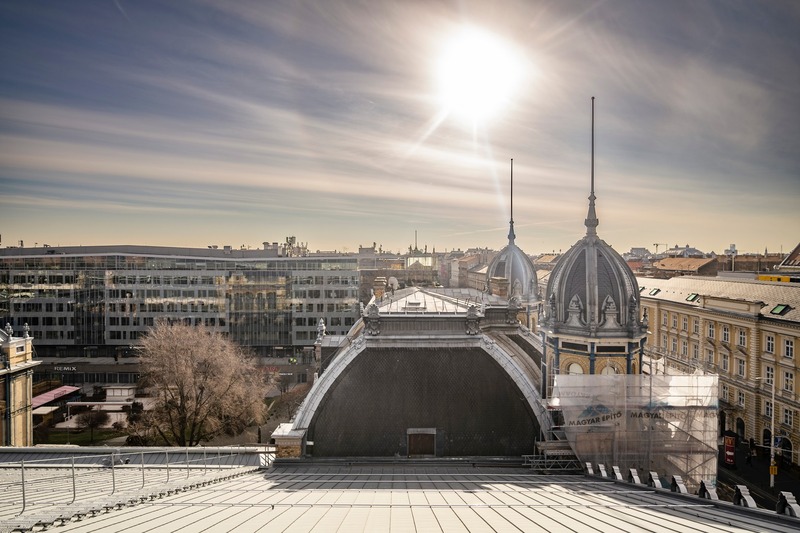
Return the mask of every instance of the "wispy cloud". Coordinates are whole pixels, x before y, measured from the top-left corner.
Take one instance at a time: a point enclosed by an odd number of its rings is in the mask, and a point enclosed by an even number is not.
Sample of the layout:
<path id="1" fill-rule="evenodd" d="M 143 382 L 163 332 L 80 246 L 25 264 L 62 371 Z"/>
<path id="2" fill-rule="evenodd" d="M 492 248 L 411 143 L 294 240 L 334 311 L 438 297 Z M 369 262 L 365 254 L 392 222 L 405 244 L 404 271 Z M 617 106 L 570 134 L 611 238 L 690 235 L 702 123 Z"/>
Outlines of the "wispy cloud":
<path id="1" fill-rule="evenodd" d="M 57 232 L 85 244 L 115 238 L 157 244 L 200 245 L 232 235 L 254 245 L 293 234 L 321 249 L 339 249 L 377 240 L 390 249 L 403 249 L 415 228 L 439 248 L 504 245 L 508 222 L 508 163 L 515 158 L 514 211 L 518 241 L 528 252 L 567 248 L 582 235 L 590 168 L 589 96 L 597 96 L 596 167 L 601 236 L 621 250 L 658 241 L 685 241 L 710 251 L 736 241 L 741 250 L 794 245 L 800 216 L 793 204 L 800 193 L 800 127 L 789 111 L 800 93 L 800 76 L 796 64 L 798 11 L 788 6 L 714 3 L 647 4 L 620 2 L 499 3 L 415 3 L 193 2 L 159 7 L 116 1 L 106 9 L 76 1 L 69 10 L 48 10 L 17 1 L 0 8 L 4 69 L 0 74 L 0 221 L 7 237 L 44 241 Z M 521 50 L 527 62 L 527 83 L 505 114 L 474 133 L 444 116 L 433 85 L 433 67 L 444 37 L 466 22 L 497 32 Z M 767 208 L 776 221 L 767 236 L 759 223 Z M 66 234 L 55 217 L 72 225 Z"/>

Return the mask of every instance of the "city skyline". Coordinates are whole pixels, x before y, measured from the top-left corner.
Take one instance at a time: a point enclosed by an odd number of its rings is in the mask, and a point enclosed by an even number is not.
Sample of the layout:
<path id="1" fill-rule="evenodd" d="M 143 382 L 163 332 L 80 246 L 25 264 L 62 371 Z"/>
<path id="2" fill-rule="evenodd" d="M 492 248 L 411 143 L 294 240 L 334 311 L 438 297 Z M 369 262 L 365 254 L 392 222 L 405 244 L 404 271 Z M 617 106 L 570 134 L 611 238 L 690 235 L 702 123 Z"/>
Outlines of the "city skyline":
<path id="1" fill-rule="evenodd" d="M 366 3 L 344 2 L 183 2 L 177 5 L 116 0 L 102 3 L 36 4 L 14 1 L 0 5 L 0 38 L 4 68 L 0 73 L 0 225 L 4 246 L 130 244 L 201 247 L 212 244 L 255 247 L 293 235 L 312 249 L 350 251 L 375 242 L 385 250 L 402 251 L 415 242 L 438 251 L 479 246 L 501 249 L 508 231 L 510 159 L 514 159 L 514 220 L 518 246 L 529 253 L 566 250 L 584 234 L 591 161 L 590 97 L 597 97 L 595 169 L 599 236 L 621 253 L 633 247 L 688 245 L 720 254 L 733 242 L 742 252 L 788 252 L 797 245 L 800 225 L 800 122 L 793 120 L 800 91 L 800 7 L 789 2 L 508 2 Z"/>

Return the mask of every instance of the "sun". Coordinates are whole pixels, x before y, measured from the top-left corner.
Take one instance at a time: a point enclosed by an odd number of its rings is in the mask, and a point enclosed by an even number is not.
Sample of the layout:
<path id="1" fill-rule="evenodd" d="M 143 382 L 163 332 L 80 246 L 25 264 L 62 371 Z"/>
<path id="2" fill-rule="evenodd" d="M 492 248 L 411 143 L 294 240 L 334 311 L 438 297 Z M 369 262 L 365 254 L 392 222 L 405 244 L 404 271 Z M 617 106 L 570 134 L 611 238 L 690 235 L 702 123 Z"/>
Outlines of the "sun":
<path id="1" fill-rule="evenodd" d="M 482 123 L 495 116 L 506 106 L 518 87 L 521 77 L 523 63 L 516 49 L 495 35 L 477 28 L 464 28 L 446 43 L 436 68 L 436 73 L 440 100 L 446 113 L 468 121 L 473 124 Z"/>

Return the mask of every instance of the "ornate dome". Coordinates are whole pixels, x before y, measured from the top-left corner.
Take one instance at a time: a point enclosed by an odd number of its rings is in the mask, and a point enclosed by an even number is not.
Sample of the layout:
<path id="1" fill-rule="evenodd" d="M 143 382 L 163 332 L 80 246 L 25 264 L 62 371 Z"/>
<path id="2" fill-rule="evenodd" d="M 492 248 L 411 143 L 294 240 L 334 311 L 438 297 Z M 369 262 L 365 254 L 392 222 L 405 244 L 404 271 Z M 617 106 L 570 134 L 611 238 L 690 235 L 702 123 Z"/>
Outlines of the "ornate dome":
<path id="1" fill-rule="evenodd" d="M 564 254 L 554 268 L 548 281 L 547 292 L 547 315 L 544 322 L 553 332 L 588 337 L 635 337 L 643 334 L 645 327 L 639 322 L 639 287 L 632 270 L 617 252 L 597 236 L 596 228 L 599 223 L 595 210 L 594 182 L 593 177 L 588 215 L 585 221 L 587 234 Z"/>
<path id="2" fill-rule="evenodd" d="M 501 278 L 507 280 L 508 284 L 507 293 L 507 298 L 517 297 L 521 303 L 533 302 L 539 299 L 537 278 L 535 268 L 530 258 L 516 245 L 512 218 L 508 235 L 509 243 L 495 257 L 489 265 L 487 272 L 486 285 L 489 292 L 494 294 L 492 279 Z"/>

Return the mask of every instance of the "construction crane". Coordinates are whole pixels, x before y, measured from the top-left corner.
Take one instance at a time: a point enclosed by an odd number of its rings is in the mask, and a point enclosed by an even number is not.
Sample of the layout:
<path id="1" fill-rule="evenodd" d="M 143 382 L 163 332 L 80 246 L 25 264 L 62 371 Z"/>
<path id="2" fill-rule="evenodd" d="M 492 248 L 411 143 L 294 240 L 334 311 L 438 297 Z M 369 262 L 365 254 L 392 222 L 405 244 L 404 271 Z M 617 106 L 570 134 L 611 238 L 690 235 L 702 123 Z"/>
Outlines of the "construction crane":
<path id="1" fill-rule="evenodd" d="M 658 255 L 658 247 L 663 244 L 665 250 L 668 249 L 668 244 L 666 243 L 654 243 L 655 249 L 655 255 Z"/>

